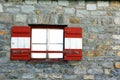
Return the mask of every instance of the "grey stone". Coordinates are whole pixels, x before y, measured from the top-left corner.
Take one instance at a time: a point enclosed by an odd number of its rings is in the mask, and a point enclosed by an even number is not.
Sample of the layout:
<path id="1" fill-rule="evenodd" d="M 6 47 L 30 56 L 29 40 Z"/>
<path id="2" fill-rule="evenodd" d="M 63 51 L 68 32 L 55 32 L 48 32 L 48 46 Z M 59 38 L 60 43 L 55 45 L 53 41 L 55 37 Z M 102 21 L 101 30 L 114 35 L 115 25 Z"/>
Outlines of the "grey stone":
<path id="1" fill-rule="evenodd" d="M 95 74 L 93 75 L 98 74 L 102 74 L 103 72 L 102 68 L 92 68 L 94 69 L 89 69 L 88 68 L 87 73 L 91 74 Z"/>
<path id="2" fill-rule="evenodd" d="M 75 9 L 73 8 L 65 8 L 65 14 L 74 14 L 75 13 Z"/>
<path id="3" fill-rule="evenodd" d="M 101 65 L 106 68 L 113 68 L 113 62 L 102 62 Z"/>
<path id="4" fill-rule="evenodd" d="M 15 17 L 15 22 L 22 23 L 26 23 L 27 17 L 27 16 L 23 14 L 24 15 L 20 14 L 17 14 Z"/>
<path id="5" fill-rule="evenodd" d="M 15 13 L 19 13 L 20 11 L 20 9 L 14 6 L 15 7 L 9 7 L 5 9 L 5 12 Z"/>
<path id="6" fill-rule="evenodd" d="M 21 7 L 21 11 L 24 13 L 34 13 L 35 7 L 30 5 L 24 5 L 22 6 Z"/>
<path id="7" fill-rule="evenodd" d="M 96 4 L 87 4 L 86 8 L 87 6 L 87 10 L 96 10 L 97 9 Z"/>
<path id="8" fill-rule="evenodd" d="M 116 16 L 120 16 L 120 12 L 116 12 L 116 14 L 115 12 Z"/>
<path id="9" fill-rule="evenodd" d="M 97 3 L 98 7 L 108 7 L 109 6 L 109 2 L 107 1 L 98 1 Z"/>
<path id="10" fill-rule="evenodd" d="M 75 66 L 74 69 L 74 74 L 86 74 L 86 68 L 85 67 Z"/>
<path id="11" fill-rule="evenodd" d="M 65 75 L 64 74 L 63 79 L 75 79 L 76 80 L 77 76 L 75 75 Z"/>
<path id="12" fill-rule="evenodd" d="M 116 70 L 112 70 L 111 72 L 114 76 L 118 77 L 120 74 L 120 69 L 114 69 Z"/>
<path id="13" fill-rule="evenodd" d="M 37 0 L 25 0 L 25 3 L 28 4 L 37 4 Z"/>
<path id="14" fill-rule="evenodd" d="M 22 78 L 25 79 L 34 79 L 35 78 L 34 74 L 30 73 L 23 73 Z"/>
<path id="15" fill-rule="evenodd" d="M 120 25 L 120 17 L 116 17 L 114 20 L 114 23 L 118 25 Z"/>
<path id="16" fill-rule="evenodd" d="M 100 34 L 103 30 L 104 32 L 104 27 L 100 26 L 102 27 L 88 27 L 88 31 L 91 32 L 98 32 L 96 33 L 100 32 Z"/>
<path id="17" fill-rule="evenodd" d="M 30 16 L 29 14 L 27 21 L 28 19 L 28 24 L 37 24 L 37 16 L 32 14 Z"/>
<path id="18" fill-rule="evenodd" d="M 0 13 L 0 22 L 3 23 L 12 23 L 13 19 L 12 21 L 12 15 L 11 15 L 7 13 Z"/>
<path id="19" fill-rule="evenodd" d="M 93 16 L 104 16 L 108 13 L 105 11 L 92 11 L 91 14 Z"/>
<path id="20" fill-rule="evenodd" d="M 60 0 L 58 1 L 58 5 L 63 6 L 68 6 L 69 5 L 69 1 L 67 0 L 64 1 Z"/>
<path id="21" fill-rule="evenodd" d="M 86 17 L 90 16 L 89 11 L 83 10 L 76 10 L 76 16 L 79 17 Z"/>
<path id="22" fill-rule="evenodd" d="M 0 12 L 3 12 L 3 7 L 1 3 L 0 4 Z"/>

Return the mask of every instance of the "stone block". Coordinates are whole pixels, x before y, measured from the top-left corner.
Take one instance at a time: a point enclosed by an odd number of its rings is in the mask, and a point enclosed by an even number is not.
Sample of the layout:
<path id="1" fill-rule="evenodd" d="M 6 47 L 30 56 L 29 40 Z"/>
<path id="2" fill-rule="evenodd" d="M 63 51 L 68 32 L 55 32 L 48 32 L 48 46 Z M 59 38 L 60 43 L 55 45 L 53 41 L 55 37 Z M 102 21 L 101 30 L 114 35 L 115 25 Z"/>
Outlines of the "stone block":
<path id="1" fill-rule="evenodd" d="M 76 24 L 80 22 L 80 19 L 78 18 L 70 18 L 69 21 L 71 23 Z"/>
<path id="2" fill-rule="evenodd" d="M 90 15 L 89 11 L 83 10 L 76 10 L 76 16 L 79 17 L 86 17 L 90 16 Z"/>
<path id="3" fill-rule="evenodd" d="M 93 57 L 104 56 L 104 53 L 100 51 L 90 51 L 86 53 L 86 56 L 89 57 Z"/>
<path id="4" fill-rule="evenodd" d="M 0 13 L 0 22 L 5 23 L 12 23 L 13 19 L 12 21 L 12 15 L 5 13 Z"/>
<path id="5" fill-rule="evenodd" d="M 25 3 L 28 4 L 37 4 L 37 0 L 25 0 Z"/>
<path id="6" fill-rule="evenodd" d="M 105 11 L 93 11 L 92 10 L 91 15 L 96 16 L 106 16 L 107 12 Z"/>
<path id="7" fill-rule="evenodd" d="M 111 70 L 109 69 L 104 69 L 104 73 L 108 75 L 109 75 Z"/>
<path id="8" fill-rule="evenodd" d="M 120 40 L 120 35 L 112 35 L 112 38 L 118 40 Z"/>
<path id="9" fill-rule="evenodd" d="M 85 4 L 85 1 L 83 0 L 78 0 L 78 4 L 79 6 L 83 6 L 84 8 Z"/>
<path id="10" fill-rule="evenodd" d="M 64 0 L 59 0 L 58 3 L 58 5 L 63 6 L 68 6 L 69 5 L 69 1 L 68 0 L 62 1 Z"/>
<path id="11" fill-rule="evenodd" d="M 5 9 L 5 12 L 15 13 L 19 13 L 20 11 L 20 9 L 16 7 L 9 7 Z"/>
<path id="12" fill-rule="evenodd" d="M 114 20 L 114 22 L 116 25 L 120 25 L 120 17 L 116 17 Z"/>
<path id="13" fill-rule="evenodd" d="M 120 50 L 118 53 L 117 51 L 117 56 L 120 56 Z"/>
<path id="14" fill-rule="evenodd" d="M 116 16 L 120 16 L 120 12 L 116 12 L 115 14 Z"/>
<path id="15" fill-rule="evenodd" d="M 26 13 L 34 13 L 35 7 L 31 5 L 24 5 L 22 6 L 21 7 L 21 12 Z"/>
<path id="16" fill-rule="evenodd" d="M 109 2 L 107 1 L 98 1 L 97 3 L 98 7 L 108 7 L 109 6 Z"/>
<path id="17" fill-rule="evenodd" d="M 7 0 L 10 2 L 22 2 L 24 0 Z"/>
<path id="18" fill-rule="evenodd" d="M 87 70 L 86 67 L 82 67 L 77 65 L 78 66 L 76 66 L 72 69 L 74 69 L 74 74 L 78 75 L 82 74 L 86 74 L 87 73 L 86 70 Z"/>
<path id="19" fill-rule="evenodd" d="M 0 35 L 4 35 L 10 33 L 6 30 L 0 30 Z"/>
<path id="20" fill-rule="evenodd" d="M 0 12 L 3 12 L 3 7 L 1 3 L 0 4 Z"/>
<path id="21" fill-rule="evenodd" d="M 24 15 L 20 14 L 17 14 L 14 19 L 15 22 L 20 23 L 26 23 L 27 17 L 27 16 L 23 14 Z"/>
<path id="22" fill-rule="evenodd" d="M 87 72 L 89 74 L 103 74 L 103 69 L 101 68 L 91 68 L 93 69 L 88 69 Z"/>
<path id="23" fill-rule="evenodd" d="M 115 62 L 115 68 L 119 68 L 120 70 L 120 62 Z"/>
<path id="24" fill-rule="evenodd" d="M 87 80 L 85 79 L 90 80 L 94 80 L 94 75 L 84 75 L 84 79 Z"/>
<path id="25" fill-rule="evenodd" d="M 111 1 L 110 5 L 113 7 L 119 7 L 120 6 L 120 2 L 116 0 L 112 1 Z"/>
<path id="26" fill-rule="evenodd" d="M 51 4 L 51 0 L 38 0 L 39 4 L 43 4 L 50 5 Z"/>
<path id="27" fill-rule="evenodd" d="M 27 23 L 28 21 L 28 24 L 37 24 L 37 16 L 35 15 L 29 15 L 27 21 L 28 19 Z"/>
<path id="28" fill-rule="evenodd" d="M 65 12 L 65 14 L 74 14 L 75 13 L 75 9 L 73 8 L 64 8 Z"/>
<path id="29" fill-rule="evenodd" d="M 96 4 L 87 4 L 86 8 L 87 6 L 87 10 L 96 10 L 97 9 Z"/>
<path id="30" fill-rule="evenodd" d="M 75 75 L 65 75 L 64 74 L 63 79 L 67 80 L 66 79 L 68 80 L 75 79 L 78 77 Z"/>
<path id="31" fill-rule="evenodd" d="M 111 49 L 116 50 L 120 50 L 120 46 L 118 45 L 116 45 L 111 47 L 113 48 Z"/>

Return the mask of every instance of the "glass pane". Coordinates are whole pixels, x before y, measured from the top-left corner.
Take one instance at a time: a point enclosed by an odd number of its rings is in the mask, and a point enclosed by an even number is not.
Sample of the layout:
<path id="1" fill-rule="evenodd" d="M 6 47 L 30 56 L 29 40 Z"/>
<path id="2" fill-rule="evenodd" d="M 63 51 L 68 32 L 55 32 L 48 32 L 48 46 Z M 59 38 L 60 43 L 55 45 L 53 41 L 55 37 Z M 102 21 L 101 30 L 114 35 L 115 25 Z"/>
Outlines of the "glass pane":
<path id="1" fill-rule="evenodd" d="M 46 44 L 32 44 L 32 51 L 46 51 Z"/>
<path id="2" fill-rule="evenodd" d="M 63 51 L 63 44 L 49 44 L 48 47 L 48 51 Z"/>
<path id="3" fill-rule="evenodd" d="M 61 29 L 49 29 L 48 32 L 49 33 L 48 36 L 48 43 L 63 43 L 63 30 Z"/>
<path id="4" fill-rule="evenodd" d="M 46 43 L 46 29 L 32 29 L 32 43 Z"/>
<path id="5" fill-rule="evenodd" d="M 63 53 L 48 53 L 48 57 L 51 58 L 63 58 Z"/>
<path id="6" fill-rule="evenodd" d="M 31 56 L 31 58 L 46 58 L 46 53 L 32 53 Z"/>

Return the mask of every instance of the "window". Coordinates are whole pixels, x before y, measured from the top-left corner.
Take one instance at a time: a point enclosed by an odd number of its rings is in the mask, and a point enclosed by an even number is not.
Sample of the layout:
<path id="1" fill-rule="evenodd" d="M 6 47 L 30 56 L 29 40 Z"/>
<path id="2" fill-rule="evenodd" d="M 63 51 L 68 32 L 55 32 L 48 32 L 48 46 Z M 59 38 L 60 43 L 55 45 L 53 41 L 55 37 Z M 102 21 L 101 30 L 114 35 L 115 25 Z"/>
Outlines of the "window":
<path id="1" fill-rule="evenodd" d="M 64 37 L 63 33 L 63 29 L 52 29 L 38 28 L 32 28 L 32 43 L 31 48 L 32 52 L 31 57 L 34 58 L 63 58 L 63 53 L 56 53 L 52 51 L 63 51 L 63 35 Z"/>

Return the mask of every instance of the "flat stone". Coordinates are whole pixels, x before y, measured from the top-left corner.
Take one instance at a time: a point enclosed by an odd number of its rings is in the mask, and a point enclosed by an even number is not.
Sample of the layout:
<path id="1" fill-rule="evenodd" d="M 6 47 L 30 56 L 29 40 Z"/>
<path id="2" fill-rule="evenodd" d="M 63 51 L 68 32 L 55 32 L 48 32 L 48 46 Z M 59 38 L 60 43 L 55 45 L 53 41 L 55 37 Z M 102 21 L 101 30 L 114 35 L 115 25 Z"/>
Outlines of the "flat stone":
<path id="1" fill-rule="evenodd" d="M 96 4 L 87 4 L 87 10 L 96 10 L 97 6 L 96 8 Z"/>
<path id="2" fill-rule="evenodd" d="M 120 12 L 116 12 L 116 14 L 115 12 L 116 16 L 120 16 Z"/>
<path id="3" fill-rule="evenodd" d="M 62 1 L 64 0 L 59 0 L 58 3 L 58 5 L 63 6 L 68 6 L 69 5 L 69 1 L 68 0 Z"/>
<path id="4" fill-rule="evenodd" d="M 120 50 L 118 53 L 117 51 L 117 56 L 120 56 Z"/>
<path id="5" fill-rule="evenodd" d="M 37 0 L 25 0 L 25 3 L 28 4 L 37 4 Z"/>
<path id="6" fill-rule="evenodd" d="M 1 13 L 0 16 L 0 22 L 5 23 L 12 23 L 13 19 L 12 21 L 12 15 L 5 13 Z"/>
<path id="7" fill-rule="evenodd" d="M 120 40 L 120 35 L 112 35 L 112 38 L 118 40 Z"/>
<path id="8" fill-rule="evenodd" d="M 1 3 L 0 6 L 0 12 L 3 12 L 3 7 Z"/>
<path id="9" fill-rule="evenodd" d="M 88 69 L 87 73 L 88 71 L 88 74 L 103 74 L 103 72 L 102 68 L 94 68 L 92 69 Z"/>
<path id="10" fill-rule="evenodd" d="M 109 2 L 107 1 L 97 1 L 98 8 L 99 7 L 108 7 L 109 6 Z"/>
<path id="11" fill-rule="evenodd" d="M 91 79 L 94 80 L 94 75 L 84 75 L 84 79 L 91 80 Z"/>
<path id="12" fill-rule="evenodd" d="M 51 0 L 39 0 L 39 4 L 45 4 L 50 5 L 51 4 Z"/>
<path id="13" fill-rule="evenodd" d="M 27 16 L 26 15 L 18 14 L 15 16 L 15 22 L 22 23 L 26 23 Z"/>
<path id="14" fill-rule="evenodd" d="M 83 0 L 78 0 L 78 5 L 81 6 L 85 6 L 85 1 Z"/>
<path id="15" fill-rule="evenodd" d="M 7 0 L 10 2 L 22 2 L 24 0 Z"/>
<path id="16" fill-rule="evenodd" d="M 78 77 L 75 75 L 65 75 L 64 74 L 63 79 L 71 79 L 69 80 L 73 79 L 76 79 Z"/>
<path id="17" fill-rule="evenodd" d="M 96 16 L 104 16 L 108 13 L 105 11 L 93 11 L 92 10 L 91 15 Z"/>
<path id="18" fill-rule="evenodd" d="M 75 23 L 73 24 L 78 23 L 80 22 L 80 19 L 78 18 L 71 18 L 69 19 L 70 23 Z"/>
<path id="19" fill-rule="evenodd" d="M 86 17 L 90 16 L 89 11 L 83 10 L 76 10 L 76 16 L 79 17 Z"/>
<path id="20" fill-rule="evenodd" d="M 79 66 L 75 66 L 74 69 L 74 74 L 80 75 L 81 74 L 86 74 L 86 68 L 84 67 Z"/>
<path id="21" fill-rule="evenodd" d="M 75 12 L 75 8 L 65 8 L 65 14 L 74 14 Z"/>
<path id="22" fill-rule="evenodd" d="M 20 9 L 16 7 L 9 7 L 5 9 L 5 12 L 15 13 L 19 13 L 20 11 Z"/>
<path id="23" fill-rule="evenodd" d="M 119 68 L 120 70 L 120 62 L 115 62 L 115 68 Z"/>
<path id="24" fill-rule="evenodd" d="M 118 45 L 116 45 L 111 47 L 113 48 L 111 49 L 116 50 L 120 50 L 120 46 Z"/>
<path id="25" fill-rule="evenodd" d="M 120 2 L 118 1 L 111 1 L 110 5 L 113 7 L 119 7 L 120 6 Z"/>
<path id="26" fill-rule="evenodd" d="M 34 74 L 28 73 L 24 73 L 22 77 L 24 79 L 34 79 L 35 78 Z"/>
<path id="27" fill-rule="evenodd" d="M 116 17 L 114 20 L 114 23 L 118 25 L 120 25 L 120 17 Z"/>
<path id="28" fill-rule="evenodd" d="M 37 24 L 37 16 L 35 15 L 29 15 L 27 21 L 28 19 L 27 23 L 28 21 L 28 24 Z"/>
<path id="29" fill-rule="evenodd" d="M 35 7 L 30 5 L 25 5 L 21 6 L 21 11 L 24 13 L 33 13 L 35 9 Z"/>
<path id="30" fill-rule="evenodd" d="M 108 75 L 109 75 L 111 70 L 109 69 L 104 69 L 104 73 Z"/>

